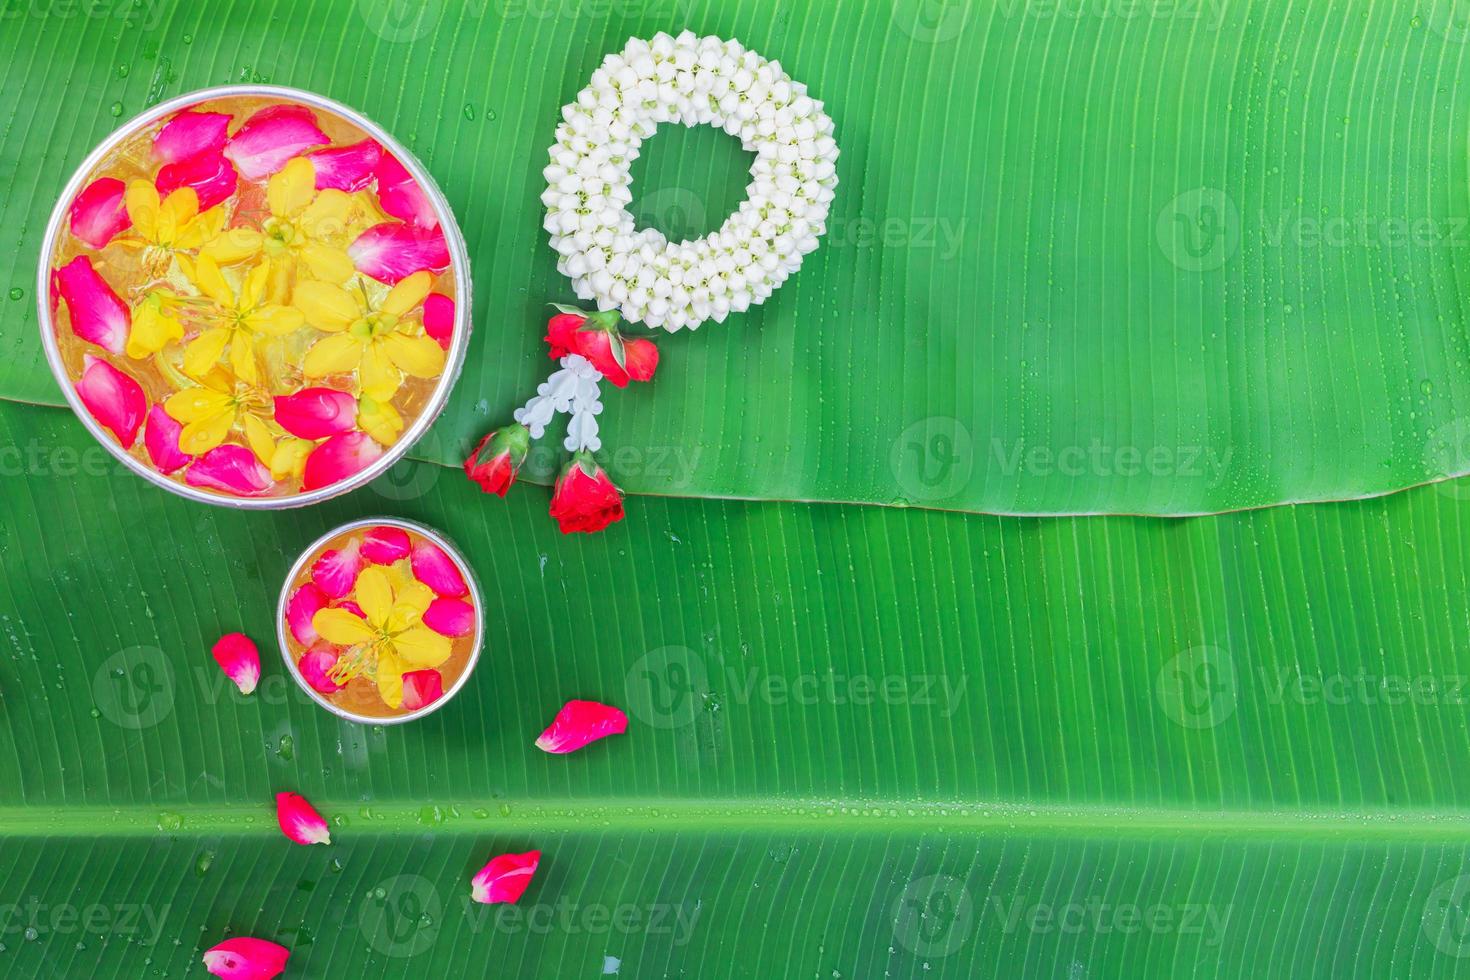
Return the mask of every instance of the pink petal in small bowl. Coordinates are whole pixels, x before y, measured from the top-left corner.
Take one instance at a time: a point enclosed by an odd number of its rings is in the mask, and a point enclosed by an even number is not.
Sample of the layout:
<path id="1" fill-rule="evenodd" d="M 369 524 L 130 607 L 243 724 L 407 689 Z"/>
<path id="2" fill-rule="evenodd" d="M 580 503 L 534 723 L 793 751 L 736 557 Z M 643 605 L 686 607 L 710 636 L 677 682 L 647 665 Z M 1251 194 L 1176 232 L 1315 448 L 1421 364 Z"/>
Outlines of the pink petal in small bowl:
<path id="1" fill-rule="evenodd" d="M 171 474 L 192 462 L 194 457 L 183 452 L 179 447 L 179 437 L 182 431 L 182 425 L 167 414 L 162 405 L 155 405 L 147 414 L 144 431 L 144 443 L 150 459 L 162 473 Z"/>
<path id="2" fill-rule="evenodd" d="M 88 354 L 84 356 L 84 372 L 74 387 L 83 404 L 98 422 L 113 432 L 123 447 L 129 449 L 133 446 L 147 410 L 146 396 L 137 381 L 105 361 Z"/>
<path id="3" fill-rule="evenodd" d="M 241 446 L 227 444 L 218 446 L 197 459 L 185 472 L 185 482 L 190 485 L 243 496 L 253 496 L 267 493 L 273 485 L 271 474 L 260 462 L 253 452 Z"/>
<path id="4" fill-rule="evenodd" d="M 383 448 L 365 433 L 353 431 L 332 436 L 315 449 L 307 458 L 303 478 L 303 490 L 310 491 L 347 479 L 373 463 L 383 454 Z"/>
<path id="5" fill-rule="evenodd" d="M 132 225 L 124 204 L 126 184 L 118 178 L 104 177 L 91 182 L 73 202 L 70 211 L 70 229 L 77 238 L 96 249 L 102 249 L 118 234 Z"/>
<path id="6" fill-rule="evenodd" d="M 160 197 L 166 197 L 179 187 L 192 187 L 196 192 L 200 211 L 208 210 L 233 195 L 238 185 L 238 175 L 235 169 L 224 155 L 216 151 L 207 151 L 174 163 L 168 164 L 161 168 L 155 180 L 155 185 Z"/>
<path id="7" fill-rule="evenodd" d="M 242 633 L 235 632 L 224 635 L 212 646 L 212 656 L 229 679 L 234 682 L 242 694 L 249 695 L 253 693 L 259 682 L 261 670 L 258 650 L 254 642 Z"/>
<path id="8" fill-rule="evenodd" d="M 432 229 L 438 226 L 438 218 L 428 197 L 406 168 L 391 154 L 383 153 L 376 169 L 379 203 L 386 214 L 400 219 L 420 229 Z"/>
<path id="9" fill-rule="evenodd" d="M 238 937 L 221 942 L 203 954 L 203 961 L 209 973 L 224 980 L 271 980 L 284 972 L 291 952 L 284 947 L 269 941 L 248 937 Z"/>
<path id="10" fill-rule="evenodd" d="M 450 297 L 439 293 L 432 293 L 423 300 L 423 324 L 427 335 L 438 343 L 444 349 L 448 351 L 452 338 L 455 314 L 455 303 Z"/>
<path id="11" fill-rule="evenodd" d="M 461 572 L 447 553 L 430 541 L 422 541 L 412 550 L 411 565 L 414 576 L 429 587 L 440 597 L 459 598 L 467 594 L 468 587 Z"/>
<path id="12" fill-rule="evenodd" d="M 422 623 L 441 635 L 453 638 L 467 635 L 474 629 L 475 617 L 474 607 L 461 599 L 453 598 L 435 598 L 422 615 Z"/>
<path id="13" fill-rule="evenodd" d="M 305 798 L 296 793 L 280 792 L 276 796 L 278 824 L 284 835 L 298 845 L 331 844 L 330 834 L 326 821 Z"/>
<path id="14" fill-rule="evenodd" d="M 317 125 L 314 114 L 306 106 L 279 104 L 261 109 L 253 114 L 229 141 L 223 153 L 248 180 L 259 181 L 281 170 L 291 158 L 314 147 L 328 145 L 330 140 Z"/>
<path id="15" fill-rule="evenodd" d="M 363 558 L 375 564 L 388 565 L 410 556 L 411 542 L 408 533 L 401 528 L 386 526 L 378 526 L 367 531 L 362 539 L 361 548 Z"/>
<path id="16" fill-rule="evenodd" d="M 329 597 L 315 584 L 308 582 L 297 589 L 288 602 L 286 618 L 293 637 L 301 644 L 309 646 L 317 641 L 319 637 L 312 623 L 312 619 L 317 612 L 329 605 Z"/>
<path id="17" fill-rule="evenodd" d="M 382 154 L 382 148 L 376 140 L 369 138 L 352 144 L 320 150 L 306 154 L 306 158 L 312 163 L 315 175 L 315 186 L 317 190 L 334 189 L 350 193 L 361 190 L 371 183 Z"/>
<path id="18" fill-rule="evenodd" d="M 474 901 L 485 904 L 514 903 L 520 899 L 528 886 L 539 864 L 541 851 L 532 851 L 519 854 L 504 854 L 491 859 L 472 879 L 472 896 Z"/>
<path id="19" fill-rule="evenodd" d="M 84 340 L 115 354 L 122 354 L 132 325 L 128 307 L 95 269 L 88 256 L 78 256 L 51 274 L 54 284 L 69 313 L 73 332 Z"/>
<path id="20" fill-rule="evenodd" d="M 330 597 L 338 600 L 352 592 L 358 576 L 364 565 L 359 546 L 355 541 L 343 548 L 330 550 L 322 554 L 313 564 L 310 571 L 311 581 Z"/>
<path id="21" fill-rule="evenodd" d="M 355 425 L 357 406 L 356 399 L 349 393 L 326 387 L 309 387 L 289 395 L 274 397 L 274 418 L 287 432 L 300 438 L 315 441 L 352 430 Z"/>
<path id="22" fill-rule="evenodd" d="M 153 154 L 161 163 L 168 164 L 176 163 L 203 153 L 218 154 L 223 150 L 232 116 L 226 113 L 190 111 L 186 110 L 176 114 L 160 130 L 153 140 Z"/>
<path id="23" fill-rule="evenodd" d="M 420 270 L 441 271 L 450 265 L 450 255 L 443 234 L 438 228 L 422 230 L 401 222 L 388 222 L 369 227 L 346 250 L 359 271 L 390 286 Z"/>
<path id="24" fill-rule="evenodd" d="M 535 742 L 537 747 L 551 754 L 566 754 L 577 750 L 594 741 L 613 735 L 625 733 L 627 726 L 627 715 L 620 709 L 593 701 L 572 700 L 567 702 L 550 725 Z"/>
<path id="25" fill-rule="evenodd" d="M 403 686 L 402 707 L 410 712 L 420 710 L 439 700 L 443 695 L 442 677 L 439 671 L 434 669 L 422 669 L 402 674 Z"/>
<path id="26" fill-rule="evenodd" d="M 298 669 L 313 689 L 323 694 L 332 694 L 342 689 L 343 685 L 332 679 L 329 672 L 339 659 L 341 654 L 328 646 L 310 648 L 297 663 Z"/>

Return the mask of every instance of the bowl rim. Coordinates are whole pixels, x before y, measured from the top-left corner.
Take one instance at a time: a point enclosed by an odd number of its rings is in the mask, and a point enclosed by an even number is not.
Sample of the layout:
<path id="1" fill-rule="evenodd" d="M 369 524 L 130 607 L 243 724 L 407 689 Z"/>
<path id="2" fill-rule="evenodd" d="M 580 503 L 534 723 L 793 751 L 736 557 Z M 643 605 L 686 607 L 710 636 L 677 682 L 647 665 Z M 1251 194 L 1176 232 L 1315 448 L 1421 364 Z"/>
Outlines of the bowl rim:
<path id="1" fill-rule="evenodd" d="M 125 467 L 155 485 L 193 501 L 241 510 L 280 510 L 309 506 L 366 486 L 402 459 L 435 422 L 444 408 L 463 368 L 472 327 L 472 280 L 467 245 L 445 194 L 413 154 L 377 123 L 348 106 L 308 90 L 276 85 L 234 84 L 195 90 L 162 102 L 120 125 L 85 157 L 61 191 L 47 225 L 37 266 L 36 295 L 39 328 L 47 362 L 70 408 L 93 437 Z M 103 158 L 127 138 L 164 117 L 207 100 L 233 97 L 263 97 L 299 103 L 343 117 L 390 151 L 425 190 L 445 236 L 455 277 L 455 313 L 452 337 L 443 373 L 418 417 L 374 463 L 345 480 L 307 492 L 275 497 L 236 497 L 199 488 L 169 478 L 124 449 L 85 408 L 62 359 L 50 306 L 52 261 L 69 216 L 70 206 Z"/>
<path id="2" fill-rule="evenodd" d="M 484 610 L 482 596 L 473 568 L 460 550 L 441 532 L 418 522 L 398 517 L 379 516 L 358 519 L 339 525 L 321 535 L 301 551 L 283 580 L 276 608 L 276 633 L 281 656 L 288 670 L 300 688 L 319 705 L 340 718 L 365 725 L 398 725 L 423 718 L 442 708 L 465 686 L 478 663 L 484 643 Z M 475 641 L 463 671 L 451 688 L 432 704 L 418 711 L 398 716 L 374 716 L 348 711 L 330 701 L 307 682 L 290 652 L 291 637 L 286 616 L 293 583 L 301 572 L 308 558 L 333 539 L 347 533 L 376 526 L 390 526 L 421 535 L 446 551 L 464 575 L 474 609 L 475 623 Z"/>

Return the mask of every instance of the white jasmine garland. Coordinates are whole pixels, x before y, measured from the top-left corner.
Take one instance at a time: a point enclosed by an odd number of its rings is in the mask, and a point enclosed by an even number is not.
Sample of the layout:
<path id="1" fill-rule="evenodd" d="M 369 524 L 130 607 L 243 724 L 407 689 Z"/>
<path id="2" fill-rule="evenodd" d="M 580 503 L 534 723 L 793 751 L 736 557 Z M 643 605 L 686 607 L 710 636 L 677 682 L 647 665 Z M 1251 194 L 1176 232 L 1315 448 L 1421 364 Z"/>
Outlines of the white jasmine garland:
<path id="1" fill-rule="evenodd" d="M 564 107 L 545 173 L 545 227 L 559 256 L 558 269 L 571 278 L 577 296 L 632 321 L 675 331 L 744 310 L 765 300 L 819 244 L 837 182 L 833 123 L 801 83 L 793 81 L 775 61 L 768 61 L 735 41 L 683 32 L 676 39 L 662 32 L 650 40 L 631 39 L 621 52 L 608 55 L 573 102 Z M 637 230 L 631 213 L 630 164 L 660 123 L 712 124 L 739 138 L 744 148 L 757 154 L 747 198 L 718 230 L 694 241 L 670 242 L 656 229 Z"/>

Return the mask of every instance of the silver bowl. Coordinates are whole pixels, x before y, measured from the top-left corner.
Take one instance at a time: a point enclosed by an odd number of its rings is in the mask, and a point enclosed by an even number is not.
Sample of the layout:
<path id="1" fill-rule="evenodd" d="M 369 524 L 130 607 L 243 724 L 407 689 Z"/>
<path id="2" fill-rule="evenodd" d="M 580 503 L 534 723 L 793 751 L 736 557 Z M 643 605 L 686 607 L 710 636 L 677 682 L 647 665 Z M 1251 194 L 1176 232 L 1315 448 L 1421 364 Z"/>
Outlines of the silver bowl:
<path id="1" fill-rule="evenodd" d="M 270 85 L 229 85 L 193 91 L 155 106 L 119 127 L 84 159 L 63 190 L 48 222 L 38 267 L 36 286 L 38 317 L 46 359 L 71 408 L 93 437 L 128 469 L 165 490 L 198 502 L 247 510 L 274 510 L 307 506 L 354 490 L 371 482 L 398 462 L 432 425 L 443 408 L 463 366 L 471 328 L 472 283 L 467 249 L 455 217 L 440 189 L 416 158 L 377 123 L 333 100 L 305 90 Z M 456 280 L 455 323 L 443 374 L 418 417 L 375 462 L 348 479 L 311 491 L 278 497 L 238 497 L 212 492 L 167 478 L 121 447 L 90 414 L 79 398 L 62 360 L 49 301 L 51 265 L 56 245 L 67 227 L 70 205 L 106 155 L 138 131 L 178 111 L 207 100 L 230 97 L 260 97 L 295 102 L 336 115 L 357 126 L 395 156 L 424 189 L 433 206 L 443 230 Z"/>
<path id="2" fill-rule="evenodd" d="M 362 724 L 377 725 L 399 724 L 420 719 L 436 711 L 447 703 L 465 686 L 478 663 L 484 640 L 484 612 L 482 596 L 473 569 L 460 551 L 438 531 L 418 523 L 394 517 L 375 517 L 351 521 L 328 531 L 304 549 L 293 564 L 282 583 L 276 614 L 278 644 L 285 665 L 300 688 L 318 704 L 339 717 Z M 389 717 L 365 715 L 345 710 L 314 689 L 302 675 L 290 651 L 291 638 L 286 616 L 293 585 L 309 559 L 321 548 L 340 535 L 377 526 L 396 527 L 426 538 L 444 550 L 458 566 L 465 579 L 475 614 L 474 645 L 461 675 L 447 691 L 431 705 L 414 713 Z"/>

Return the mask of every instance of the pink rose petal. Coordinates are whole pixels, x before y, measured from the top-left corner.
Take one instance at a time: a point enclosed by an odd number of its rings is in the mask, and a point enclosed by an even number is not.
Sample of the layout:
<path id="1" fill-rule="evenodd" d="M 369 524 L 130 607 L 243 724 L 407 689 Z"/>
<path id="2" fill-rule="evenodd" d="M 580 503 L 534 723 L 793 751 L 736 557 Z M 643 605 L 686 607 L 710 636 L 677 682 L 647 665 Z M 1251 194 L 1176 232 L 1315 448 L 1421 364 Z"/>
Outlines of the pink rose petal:
<path id="1" fill-rule="evenodd" d="M 391 564 L 408 556 L 411 549 L 411 542 L 408 533 L 400 528 L 388 526 L 376 526 L 368 530 L 363 538 L 361 546 L 363 557 L 375 564 Z"/>
<path id="2" fill-rule="evenodd" d="M 339 599 L 349 594 L 354 588 L 356 580 L 364 565 L 357 542 L 351 542 L 342 548 L 325 551 L 313 564 L 310 573 L 312 582 L 331 598 Z"/>
<path id="3" fill-rule="evenodd" d="M 477 902 L 487 904 L 517 902 L 525 891 L 539 864 L 541 851 L 532 851 L 520 854 L 504 854 L 491 859 L 483 869 L 475 875 L 472 881 L 472 897 Z"/>
<path id="4" fill-rule="evenodd" d="M 73 235 L 93 248 L 102 249 L 116 235 L 130 226 L 131 222 L 124 205 L 125 185 L 121 179 L 105 177 L 94 181 L 85 188 L 72 203 L 70 211 L 70 228 Z"/>
<path id="5" fill-rule="evenodd" d="M 325 820 L 306 799 L 296 793 L 280 792 L 276 796 L 278 822 L 284 835 L 299 845 L 330 844 L 330 833 Z"/>
<path id="6" fill-rule="evenodd" d="M 417 579 L 427 585 L 441 597 L 458 598 L 467 594 L 468 588 L 459 568 L 444 550 L 429 541 L 421 541 L 414 548 L 411 555 L 411 565 L 413 573 Z"/>
<path id="7" fill-rule="evenodd" d="M 229 141 L 223 152 L 247 179 L 258 181 L 279 171 L 293 157 L 314 147 L 328 144 L 331 140 L 317 127 L 314 114 L 304 106 L 278 104 L 261 109 L 252 115 Z"/>
<path id="8" fill-rule="evenodd" d="M 154 138 L 153 153 L 156 159 L 163 164 L 176 163 L 202 153 L 218 154 L 223 150 L 231 117 L 227 113 L 186 111 L 177 114 L 165 124 Z"/>
<path id="9" fill-rule="evenodd" d="M 124 448 L 131 449 L 148 408 L 146 397 L 138 382 L 105 361 L 88 354 L 84 356 L 85 370 L 75 386 L 76 392 L 92 416 L 105 427 L 112 431 Z"/>
<path id="10" fill-rule="evenodd" d="M 402 164 L 395 157 L 385 152 L 377 165 L 378 197 L 384 212 L 405 221 L 418 228 L 428 230 L 438 226 L 438 217 L 427 194 Z"/>
<path id="11" fill-rule="evenodd" d="M 191 187 L 197 193 L 199 211 L 204 211 L 217 205 L 235 193 L 238 185 L 238 176 L 234 167 L 221 153 L 206 151 L 178 162 L 169 164 L 161 168 L 155 180 L 155 187 L 161 197 L 166 197 L 179 187 Z"/>
<path id="12" fill-rule="evenodd" d="M 286 948 L 268 941 L 249 937 L 237 937 L 222 942 L 203 954 L 203 961 L 209 973 L 225 980 L 271 980 L 284 972 L 290 953 Z"/>
<path id="13" fill-rule="evenodd" d="M 172 474 L 188 464 L 195 458 L 179 449 L 179 439 L 183 426 L 166 413 L 163 406 L 159 404 L 154 406 L 147 414 L 144 432 L 144 441 L 147 452 L 155 467 L 163 474 Z"/>
<path id="14" fill-rule="evenodd" d="M 78 256 L 52 273 L 53 283 L 67 307 L 73 332 L 82 339 L 115 354 L 122 354 L 131 326 L 130 314 L 127 306 L 95 269 L 88 256 Z"/>
<path id="15" fill-rule="evenodd" d="M 432 293 L 423 300 L 423 323 L 426 334 L 437 342 L 443 349 L 448 350 L 452 337 L 455 315 L 455 303 L 450 297 L 439 293 Z"/>
<path id="16" fill-rule="evenodd" d="M 274 397 L 274 415 L 276 422 L 293 435 L 308 440 L 317 440 L 352 430 L 356 424 L 357 400 L 349 393 L 325 387 L 304 388 L 294 394 Z"/>
<path id="17" fill-rule="evenodd" d="M 341 690 L 343 686 L 332 679 L 329 672 L 339 659 L 340 655 L 337 651 L 329 647 L 314 647 L 302 655 L 297 666 L 302 675 L 313 689 L 322 694 L 331 694 Z"/>
<path id="18" fill-rule="evenodd" d="M 303 489 L 309 491 L 332 485 L 349 478 L 373 463 L 384 454 L 382 447 L 364 433 L 353 431 L 332 436 L 315 449 L 307 458 L 303 476 Z"/>
<path id="19" fill-rule="evenodd" d="M 365 619 L 366 615 L 360 606 L 355 601 L 347 600 L 338 604 L 337 608 L 340 608 L 351 613 L 357 617 Z"/>
<path id="20" fill-rule="evenodd" d="M 461 599 L 449 598 L 435 598 L 422 615 L 422 623 L 436 632 L 449 637 L 461 637 L 469 634 L 474 627 L 475 615 L 473 606 Z"/>
<path id="21" fill-rule="evenodd" d="M 353 144 L 311 152 L 305 156 L 313 165 L 316 189 L 335 189 L 350 193 L 363 189 L 374 179 L 376 168 L 382 155 L 381 146 L 374 140 L 370 138 Z"/>
<path id="22" fill-rule="evenodd" d="M 357 269 L 370 277 L 391 285 L 420 270 L 441 271 L 450 265 L 450 257 L 445 239 L 440 229 L 420 230 L 400 222 L 387 222 L 368 228 L 346 249 Z"/>
<path id="23" fill-rule="evenodd" d="M 577 750 L 592 742 L 612 735 L 625 733 L 627 726 L 627 715 L 619 709 L 593 701 L 572 700 L 566 703 L 551 724 L 536 741 L 536 747 L 553 754 L 566 754 Z"/>
<path id="24" fill-rule="evenodd" d="M 442 677 L 438 671 L 433 669 L 423 669 L 402 674 L 403 686 L 403 694 L 401 706 L 404 710 L 413 711 L 421 710 L 439 700 L 443 696 Z"/>
<path id="25" fill-rule="evenodd" d="M 261 670 L 258 650 L 255 644 L 249 637 L 237 632 L 224 635 L 212 647 L 211 654 L 223 671 L 236 685 L 242 694 L 249 695 L 253 693 L 259 682 Z"/>
<path id="26" fill-rule="evenodd" d="M 261 495 L 271 489 L 273 481 L 269 470 L 261 464 L 253 452 L 241 446 L 227 444 L 216 447 L 197 459 L 185 472 L 185 482 L 190 485 L 245 496 Z"/>
<path id="27" fill-rule="evenodd" d="M 309 646 L 317 641 L 319 637 L 312 623 L 312 619 L 316 613 L 329 605 L 329 596 L 314 583 L 308 582 L 296 590 L 288 601 L 286 615 L 288 626 L 294 638 L 301 644 Z"/>

